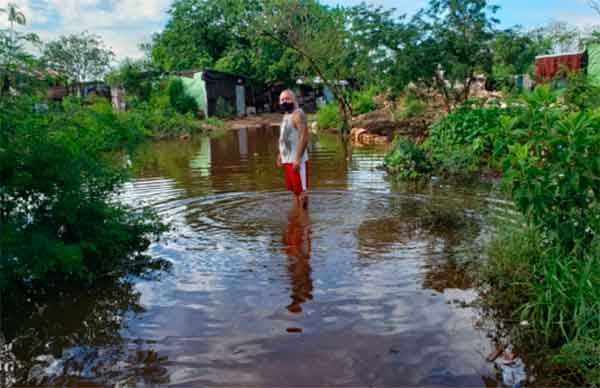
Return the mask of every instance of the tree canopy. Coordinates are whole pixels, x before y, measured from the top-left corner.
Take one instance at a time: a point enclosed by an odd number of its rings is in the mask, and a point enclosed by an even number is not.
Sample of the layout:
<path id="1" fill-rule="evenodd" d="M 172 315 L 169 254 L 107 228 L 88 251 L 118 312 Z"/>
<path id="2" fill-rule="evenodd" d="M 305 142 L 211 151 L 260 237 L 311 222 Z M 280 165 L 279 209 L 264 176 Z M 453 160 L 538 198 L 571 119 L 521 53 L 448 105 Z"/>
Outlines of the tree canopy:
<path id="1" fill-rule="evenodd" d="M 8 30 L 0 30 L 0 97 L 9 92 L 11 88 L 22 87 L 23 80 L 40 74 L 42 69 L 38 60 L 27 50 L 27 46 L 38 47 L 41 43 L 39 37 L 33 33 L 22 33 L 17 30 L 17 26 L 22 26 L 26 24 L 26 18 L 17 5 L 13 3 L 9 3 L 6 9 L 0 8 L 0 12 L 7 14 L 8 21 L 10 26 Z"/>
<path id="2" fill-rule="evenodd" d="M 49 42 L 44 49 L 43 58 L 47 64 L 48 68 L 58 73 L 70 82 L 81 82 L 95 80 L 101 78 L 109 71 L 111 63 L 115 56 L 112 50 L 106 47 L 101 37 L 87 32 L 79 34 L 73 34 L 66 36 L 61 36 L 57 40 Z"/>
<path id="3" fill-rule="evenodd" d="M 279 84 L 293 88 L 300 77 L 310 81 L 318 80 L 330 87 L 344 115 L 352 114 L 347 93 L 338 81 L 352 79 L 357 84 L 386 91 L 391 98 L 401 94 L 408 85 L 414 85 L 425 93 L 436 91 L 450 109 L 469 97 L 470 87 L 477 75 L 486 75 L 496 79 L 510 79 L 513 75 L 532 72 L 536 55 L 580 48 L 584 35 L 581 30 L 559 23 L 528 31 L 518 27 L 501 30 L 495 17 L 498 7 L 489 0 L 431 0 L 410 19 L 395 10 L 363 3 L 355 6 L 328 6 L 319 0 L 174 0 L 169 10 L 169 19 L 163 31 L 154 35 L 151 43 L 143 46 L 150 62 L 127 62 L 112 76 L 123 76 L 129 90 L 134 90 L 137 74 L 149 67 L 158 72 L 208 68 L 243 75 L 255 86 Z M 114 54 L 96 34 L 65 35 L 47 44 L 42 57 L 48 68 L 72 83 L 101 78 L 108 73 Z M 23 45 L 36 40 L 36 36 L 19 34 L 16 28 L 26 19 L 16 6 L 11 5 L 3 11 L 9 18 L 11 29 L 0 32 L 0 59 L 4 76 L 3 84 L 6 91 L 8 68 L 17 62 L 35 61 L 35 57 L 23 50 Z M 592 7 L 599 2 L 589 0 Z"/>
<path id="4" fill-rule="evenodd" d="M 234 2 L 226 0 L 176 0 L 169 11 L 170 18 L 163 32 L 154 35 L 150 51 L 152 59 L 159 68 L 169 71 L 209 68 L 244 75 L 257 84 L 273 82 L 291 83 L 298 57 L 296 53 L 276 41 L 259 36 L 247 36 L 248 26 L 251 21 L 261 15 L 264 9 L 264 2 L 257 0 L 250 0 L 242 2 Z"/>
<path id="5" fill-rule="evenodd" d="M 319 77 L 332 88 L 342 108 L 346 105 L 341 92 L 333 81 L 352 78 L 362 83 L 390 89 L 403 89 L 410 81 L 437 89 L 450 106 L 467 98 L 475 73 L 491 73 L 497 20 L 494 15 L 498 9 L 487 0 L 432 0 L 409 21 L 404 15 L 397 15 L 395 10 L 364 4 L 351 7 L 329 7 L 316 0 L 253 0 L 242 2 L 222 0 L 176 0 L 169 11 L 170 19 L 164 31 L 154 36 L 151 52 L 154 62 L 161 68 L 167 70 L 179 70 L 208 67 L 245 75 L 257 84 L 276 82 L 292 84 L 296 76 Z M 517 42 L 513 38 L 511 50 L 516 50 L 527 42 Z M 525 62 L 531 55 L 517 53 Z"/>

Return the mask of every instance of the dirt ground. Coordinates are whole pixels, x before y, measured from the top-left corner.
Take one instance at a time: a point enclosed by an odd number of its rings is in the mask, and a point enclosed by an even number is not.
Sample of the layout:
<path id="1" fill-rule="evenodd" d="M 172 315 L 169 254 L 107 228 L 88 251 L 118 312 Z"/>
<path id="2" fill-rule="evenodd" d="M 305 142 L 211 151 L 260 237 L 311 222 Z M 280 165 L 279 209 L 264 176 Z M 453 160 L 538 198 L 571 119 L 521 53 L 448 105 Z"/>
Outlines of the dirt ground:
<path id="1" fill-rule="evenodd" d="M 274 127 L 279 127 L 281 123 L 282 119 L 282 114 L 276 113 L 265 113 L 261 114 L 232 119 L 227 121 L 229 128 L 234 129 L 251 128 Z"/>

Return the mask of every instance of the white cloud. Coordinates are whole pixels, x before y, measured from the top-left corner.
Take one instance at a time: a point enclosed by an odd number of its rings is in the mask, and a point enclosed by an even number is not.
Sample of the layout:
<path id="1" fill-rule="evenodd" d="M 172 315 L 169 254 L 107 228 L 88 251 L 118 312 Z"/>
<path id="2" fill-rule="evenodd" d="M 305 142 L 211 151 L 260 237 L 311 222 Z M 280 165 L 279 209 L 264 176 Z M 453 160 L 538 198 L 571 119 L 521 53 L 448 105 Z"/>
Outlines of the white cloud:
<path id="1" fill-rule="evenodd" d="M 566 12 L 557 12 L 553 13 L 551 17 L 556 20 L 580 27 L 588 27 L 594 25 L 600 25 L 600 17 L 596 14 L 591 11 L 588 13 Z"/>
<path id="2" fill-rule="evenodd" d="M 25 29 L 39 34 L 43 40 L 53 39 L 63 34 L 78 33 L 85 31 L 102 36 L 106 44 L 114 50 L 119 59 L 129 56 L 138 57 L 142 54 L 138 47 L 140 43 L 149 41 L 152 34 L 161 30 L 167 18 L 166 12 L 171 4 L 171 0 L 16 0 L 15 2 L 26 16 L 29 24 Z M 10 0 L 0 0 L 0 7 L 6 6 Z M 6 19 L 0 19 L 0 28 L 7 25 Z"/>
<path id="3" fill-rule="evenodd" d="M 45 23 L 48 19 L 46 14 L 42 10 L 35 6 L 35 2 L 32 0 L 0 0 L 0 8 L 6 8 L 9 3 L 15 3 L 20 9 L 26 17 L 28 24 L 35 23 Z M 8 26 L 8 22 L 5 14 L 0 14 L 0 28 L 4 28 Z"/>

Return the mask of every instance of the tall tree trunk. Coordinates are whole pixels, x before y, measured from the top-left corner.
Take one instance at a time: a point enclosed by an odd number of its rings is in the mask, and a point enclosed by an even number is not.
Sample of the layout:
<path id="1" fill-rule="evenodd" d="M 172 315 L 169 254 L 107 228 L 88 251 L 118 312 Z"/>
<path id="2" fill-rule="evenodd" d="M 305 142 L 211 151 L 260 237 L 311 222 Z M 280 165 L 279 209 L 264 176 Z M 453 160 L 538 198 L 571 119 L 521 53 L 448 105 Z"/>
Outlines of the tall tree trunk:
<path id="1" fill-rule="evenodd" d="M 464 88 L 461 95 L 461 101 L 457 101 L 460 103 L 465 102 L 470 96 L 471 87 L 473 83 L 474 79 L 474 72 L 470 71 L 467 79 L 465 80 L 464 84 Z"/>
<path id="2" fill-rule="evenodd" d="M 0 97 L 2 97 L 9 94 L 10 90 L 10 81 L 8 71 L 4 74 L 0 80 Z"/>
<path id="3" fill-rule="evenodd" d="M 451 97 L 445 83 L 445 80 L 440 77 L 439 74 L 436 74 L 435 79 L 435 84 L 437 85 L 436 89 L 442 94 L 444 104 L 447 112 L 450 113 L 452 109 L 451 101 Z"/>
<path id="4" fill-rule="evenodd" d="M 350 130 L 351 113 L 350 113 L 348 109 L 347 104 L 343 98 L 338 98 L 338 103 L 342 117 L 342 123 L 341 134 L 342 136 L 348 134 Z"/>

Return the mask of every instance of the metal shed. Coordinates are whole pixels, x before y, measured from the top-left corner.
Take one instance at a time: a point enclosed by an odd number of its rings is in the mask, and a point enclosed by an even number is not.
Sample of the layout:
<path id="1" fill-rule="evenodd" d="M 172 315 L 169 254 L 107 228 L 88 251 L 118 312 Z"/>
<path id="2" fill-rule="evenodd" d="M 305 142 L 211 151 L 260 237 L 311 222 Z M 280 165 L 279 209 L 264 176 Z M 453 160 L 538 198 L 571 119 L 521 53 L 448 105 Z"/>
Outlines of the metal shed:
<path id="1" fill-rule="evenodd" d="M 222 107 L 218 105 L 225 103 L 226 108 L 239 115 L 245 114 L 246 108 L 246 80 L 244 77 L 232 74 L 211 70 L 204 70 L 202 73 L 202 79 L 205 83 L 206 97 L 206 113 L 210 116 L 216 115 Z M 220 104 L 219 99 L 223 100 Z"/>
<path id="2" fill-rule="evenodd" d="M 578 52 L 576 53 L 566 53 L 551 55 L 545 55 L 536 57 L 536 78 L 538 82 L 546 82 L 551 80 L 558 75 L 562 68 L 566 68 L 572 72 L 579 71 L 585 69 L 586 63 L 586 52 Z"/>
<path id="3" fill-rule="evenodd" d="M 208 116 L 214 116 L 227 114 L 233 114 L 242 115 L 246 113 L 246 86 L 247 82 L 245 78 L 241 76 L 208 69 L 200 71 L 187 71 L 178 73 L 184 85 L 185 92 L 196 100 L 200 109 Z"/>

